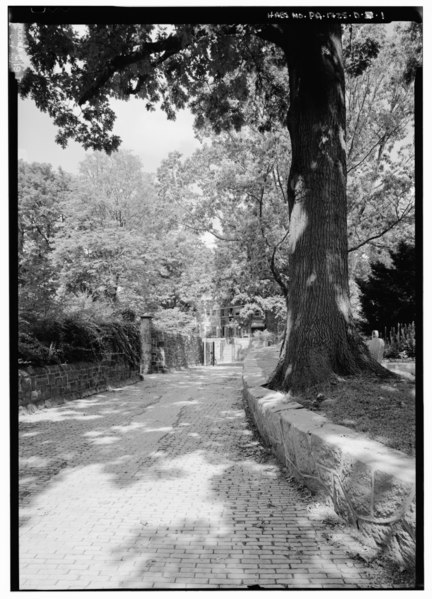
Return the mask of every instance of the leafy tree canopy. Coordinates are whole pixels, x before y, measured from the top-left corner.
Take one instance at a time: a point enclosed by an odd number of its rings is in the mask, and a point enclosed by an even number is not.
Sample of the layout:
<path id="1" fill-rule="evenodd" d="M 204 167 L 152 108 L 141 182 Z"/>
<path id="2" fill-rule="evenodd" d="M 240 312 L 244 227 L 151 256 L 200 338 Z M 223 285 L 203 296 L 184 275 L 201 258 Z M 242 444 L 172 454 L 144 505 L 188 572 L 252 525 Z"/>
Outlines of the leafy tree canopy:
<path id="1" fill-rule="evenodd" d="M 19 306 L 20 312 L 32 312 L 42 315 L 48 311 L 52 305 L 57 281 L 57 273 L 51 261 L 55 238 L 62 225 L 62 214 L 61 207 L 62 199 L 68 195 L 71 185 L 71 178 L 61 170 L 55 172 L 49 164 L 29 163 L 20 160 L 18 166 L 18 262 Z"/>
<path id="2" fill-rule="evenodd" d="M 57 140 L 64 148 L 71 138 L 88 148 L 110 152 L 119 147 L 121 139 L 112 133 L 115 115 L 109 104 L 109 98 L 124 99 L 135 97 L 144 99 L 148 111 L 160 106 L 171 120 L 175 118 L 175 111 L 188 105 L 196 116 L 196 124 L 199 129 L 210 122 L 216 133 L 234 128 L 238 130 L 247 123 L 255 125 L 261 130 L 270 130 L 277 123 L 285 123 L 289 105 L 287 61 L 293 31 L 302 31 L 305 36 L 314 28 L 313 24 L 306 28 L 297 23 L 290 33 L 290 24 L 282 26 L 258 24 L 212 25 L 99 24 L 79 25 L 51 25 L 34 23 L 26 26 L 27 45 L 32 65 L 21 82 L 20 92 L 23 97 L 31 96 L 41 110 L 48 112 L 59 129 Z M 351 41 L 345 57 L 347 74 L 358 77 L 368 68 L 379 52 L 381 42 L 368 33 Z M 257 98 L 259 105 L 255 111 L 243 109 L 248 97 L 252 106 Z"/>
<path id="3" fill-rule="evenodd" d="M 274 62 L 276 51 L 262 52 L 262 41 L 252 33 L 260 33 L 262 27 L 209 25 L 87 25 L 83 26 L 30 24 L 27 28 L 27 42 L 32 64 L 22 81 L 20 90 L 23 97 L 30 95 L 41 110 L 48 112 L 60 130 L 56 140 L 64 147 L 70 139 L 75 139 L 85 147 L 110 152 L 119 147 L 120 139 L 111 133 L 115 117 L 108 101 L 110 97 L 122 99 L 137 97 L 145 99 L 147 110 L 153 110 L 158 104 L 172 120 L 176 109 L 185 107 L 194 98 L 191 108 L 202 118 L 211 117 L 218 131 L 233 125 L 238 129 L 244 122 L 241 105 L 248 92 L 247 74 L 253 64 L 269 78 L 270 74 L 262 67 L 266 61 Z M 272 89 L 265 88 L 269 105 L 278 103 L 278 86 L 277 81 Z M 199 98 L 205 82 L 211 94 Z M 263 82 L 258 79 L 254 84 L 257 92 Z M 280 106 L 274 113 L 280 119 Z"/>

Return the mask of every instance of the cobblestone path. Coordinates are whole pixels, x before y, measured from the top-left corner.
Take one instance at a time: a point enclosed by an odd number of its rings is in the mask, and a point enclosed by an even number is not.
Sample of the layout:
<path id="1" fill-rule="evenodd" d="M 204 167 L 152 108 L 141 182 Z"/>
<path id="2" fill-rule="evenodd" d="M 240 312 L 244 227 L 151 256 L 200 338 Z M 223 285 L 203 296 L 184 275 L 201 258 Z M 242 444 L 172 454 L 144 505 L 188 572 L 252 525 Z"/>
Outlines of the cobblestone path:
<path id="1" fill-rule="evenodd" d="M 155 588 L 245 588 L 256 585 L 266 588 L 365 588 L 386 585 L 367 564 L 353 557 L 354 550 L 341 532 L 336 543 L 333 527 L 314 513 L 312 500 L 293 483 L 254 437 L 244 413 L 241 396 L 241 368 L 233 367 L 200 368 L 181 373 L 148 376 L 140 383 L 20 417 L 20 589 L 38 590 Z"/>

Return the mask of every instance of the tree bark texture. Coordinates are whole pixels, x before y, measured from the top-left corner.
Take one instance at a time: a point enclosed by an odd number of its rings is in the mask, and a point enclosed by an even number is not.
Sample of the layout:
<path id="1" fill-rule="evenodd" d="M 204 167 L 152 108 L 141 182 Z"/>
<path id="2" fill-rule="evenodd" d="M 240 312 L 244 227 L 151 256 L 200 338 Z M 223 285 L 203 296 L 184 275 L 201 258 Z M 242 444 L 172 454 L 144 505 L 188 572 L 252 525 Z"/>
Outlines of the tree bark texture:
<path id="1" fill-rule="evenodd" d="M 270 387 L 287 391 L 299 389 L 325 381 L 333 374 L 354 374 L 366 369 L 385 374 L 386 370 L 370 358 L 366 347 L 355 330 L 350 307 L 348 277 L 345 124 L 345 87 L 340 26 L 331 24 L 308 25 L 307 31 L 298 26 L 294 29 L 287 27 L 285 52 L 288 64 L 290 87 L 290 107 L 287 122 L 292 144 L 292 164 L 288 184 L 288 198 L 290 217 L 289 250 L 290 254 L 288 307 L 286 331 L 279 363 L 269 383 Z"/>

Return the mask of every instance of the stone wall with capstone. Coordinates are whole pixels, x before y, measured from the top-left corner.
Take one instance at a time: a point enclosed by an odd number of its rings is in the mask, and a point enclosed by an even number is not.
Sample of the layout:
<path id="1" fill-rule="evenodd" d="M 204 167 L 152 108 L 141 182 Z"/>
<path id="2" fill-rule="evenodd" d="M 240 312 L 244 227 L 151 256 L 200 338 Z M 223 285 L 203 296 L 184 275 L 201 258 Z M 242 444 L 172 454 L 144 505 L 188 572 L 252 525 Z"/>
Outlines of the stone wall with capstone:
<path id="1" fill-rule="evenodd" d="M 133 367 L 120 355 L 112 355 L 110 359 L 93 363 L 81 362 L 70 364 L 53 365 L 23 368 L 18 370 L 18 396 L 19 406 L 31 410 L 31 406 L 42 407 L 82 397 L 103 391 L 114 385 L 137 382 L 140 378 L 138 368 Z"/>
<path id="2" fill-rule="evenodd" d="M 243 381 L 244 396 L 253 419 L 262 437 L 271 447 L 279 460 L 297 480 L 315 492 L 321 493 L 333 506 L 337 514 L 361 531 L 375 547 L 403 567 L 414 567 L 416 558 L 416 538 L 415 459 L 367 438 L 349 428 L 333 424 L 324 416 L 308 410 L 285 394 L 264 388 L 267 377 L 256 358 L 258 350 L 249 354 L 244 362 Z"/>

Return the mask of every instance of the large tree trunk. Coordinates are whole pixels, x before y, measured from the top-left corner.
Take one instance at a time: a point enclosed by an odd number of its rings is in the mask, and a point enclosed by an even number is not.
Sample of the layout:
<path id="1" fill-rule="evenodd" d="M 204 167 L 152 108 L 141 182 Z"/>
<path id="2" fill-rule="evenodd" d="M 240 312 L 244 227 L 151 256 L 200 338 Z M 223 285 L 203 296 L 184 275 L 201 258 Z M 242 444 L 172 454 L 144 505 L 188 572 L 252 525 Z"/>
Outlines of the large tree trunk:
<path id="1" fill-rule="evenodd" d="M 286 31 L 287 45 L 285 49 L 289 69 L 290 89 L 290 105 L 288 124 L 292 146 L 292 165 L 288 185 L 290 216 L 289 250 L 290 254 L 288 307 L 286 333 L 279 363 L 269 383 L 270 387 L 284 390 L 299 389 L 327 380 L 333 374 L 353 374 L 366 369 L 385 374 L 386 370 L 371 359 L 365 346 L 354 329 L 349 299 L 347 245 L 346 163 L 345 146 L 345 89 L 340 26 L 331 24 L 309 25 L 305 31 L 299 25 Z"/>

